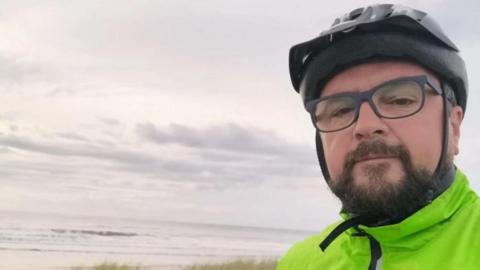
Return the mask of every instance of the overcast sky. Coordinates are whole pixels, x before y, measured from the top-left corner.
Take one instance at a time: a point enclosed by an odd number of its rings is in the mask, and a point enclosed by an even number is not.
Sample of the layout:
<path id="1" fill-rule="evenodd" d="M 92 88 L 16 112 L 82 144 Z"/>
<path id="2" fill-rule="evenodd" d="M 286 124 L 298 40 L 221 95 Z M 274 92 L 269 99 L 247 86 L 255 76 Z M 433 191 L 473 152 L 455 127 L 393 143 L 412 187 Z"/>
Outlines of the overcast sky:
<path id="1" fill-rule="evenodd" d="M 0 9 L 0 210 L 12 210 L 126 217 L 308 229 L 320 229 L 337 218 L 340 203 L 329 193 L 316 161 L 313 138 L 314 131 L 297 95 L 291 87 L 288 72 L 288 50 L 292 45 L 312 38 L 329 26 L 335 17 L 374 1 L 312 1 L 244 0 L 74 1 L 1 1 Z M 477 90 L 480 84 L 477 74 L 480 70 L 480 30 L 477 26 L 480 5 L 478 1 L 429 0 L 396 2 L 424 9 L 434 16 L 460 49 L 466 62 L 470 79 L 470 97 L 462 132 L 461 151 L 456 164 L 466 172 L 475 188 L 480 191 L 480 170 L 478 128 L 480 94 Z"/>

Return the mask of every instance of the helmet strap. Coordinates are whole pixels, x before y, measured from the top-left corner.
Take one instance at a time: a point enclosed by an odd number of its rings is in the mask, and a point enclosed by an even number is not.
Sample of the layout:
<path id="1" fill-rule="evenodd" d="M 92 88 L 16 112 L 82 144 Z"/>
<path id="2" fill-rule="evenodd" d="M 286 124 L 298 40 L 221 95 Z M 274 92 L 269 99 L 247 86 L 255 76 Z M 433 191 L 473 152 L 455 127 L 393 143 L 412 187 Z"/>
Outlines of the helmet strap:
<path id="1" fill-rule="evenodd" d="M 327 182 L 330 181 L 330 176 L 326 162 L 323 149 L 323 146 L 319 132 L 315 131 L 315 135 L 316 147 L 317 157 L 324 177 Z"/>
<path id="2" fill-rule="evenodd" d="M 449 128 L 448 121 L 450 112 L 448 106 L 449 106 L 448 101 L 446 94 L 446 88 L 450 86 L 445 82 L 441 81 L 442 96 L 443 106 L 443 121 L 442 147 L 439 160 L 436 168 L 434 172 L 437 176 L 437 186 L 438 184 L 437 194 L 432 194 L 433 196 L 432 200 L 438 196 L 444 191 L 448 188 L 453 181 L 455 176 L 455 169 L 452 163 L 452 168 L 446 168 L 444 167 L 447 161 L 448 155 Z"/>

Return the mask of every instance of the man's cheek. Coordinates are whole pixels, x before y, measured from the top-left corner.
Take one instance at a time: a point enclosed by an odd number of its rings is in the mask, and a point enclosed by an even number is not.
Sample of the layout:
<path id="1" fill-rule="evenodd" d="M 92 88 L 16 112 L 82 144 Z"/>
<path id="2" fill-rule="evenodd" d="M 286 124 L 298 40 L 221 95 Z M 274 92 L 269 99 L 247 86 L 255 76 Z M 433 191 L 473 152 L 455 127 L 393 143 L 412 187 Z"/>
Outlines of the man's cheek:
<path id="1" fill-rule="evenodd" d="M 346 168 L 346 154 L 342 154 L 338 152 L 334 154 L 328 159 L 327 160 L 327 166 L 328 164 L 330 174 L 332 178 L 336 178 L 343 173 L 343 172 Z"/>

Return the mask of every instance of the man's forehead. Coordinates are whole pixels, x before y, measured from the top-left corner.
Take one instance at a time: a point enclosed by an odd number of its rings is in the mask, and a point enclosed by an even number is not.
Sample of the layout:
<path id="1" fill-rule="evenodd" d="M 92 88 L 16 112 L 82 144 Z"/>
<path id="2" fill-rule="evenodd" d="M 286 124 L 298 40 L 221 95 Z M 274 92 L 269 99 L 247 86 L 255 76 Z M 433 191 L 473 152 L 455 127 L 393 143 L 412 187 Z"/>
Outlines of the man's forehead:
<path id="1" fill-rule="evenodd" d="M 421 75 L 426 75 L 440 86 L 438 78 L 431 72 L 419 65 L 411 62 L 403 61 L 377 61 L 356 65 L 348 68 L 338 73 L 329 80 L 323 88 L 322 91 L 321 96 L 328 96 L 334 94 L 343 92 L 360 91 L 368 90 L 386 81 L 402 77 Z"/>

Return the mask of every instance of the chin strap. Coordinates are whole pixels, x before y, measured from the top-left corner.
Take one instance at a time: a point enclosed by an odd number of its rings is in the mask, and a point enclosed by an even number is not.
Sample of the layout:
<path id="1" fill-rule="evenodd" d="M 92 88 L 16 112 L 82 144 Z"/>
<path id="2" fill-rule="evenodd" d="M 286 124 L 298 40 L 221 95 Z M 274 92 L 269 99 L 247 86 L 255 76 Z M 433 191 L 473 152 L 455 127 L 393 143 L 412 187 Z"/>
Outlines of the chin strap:
<path id="1" fill-rule="evenodd" d="M 450 102 L 447 96 L 447 91 L 453 91 L 448 83 L 441 81 L 442 96 L 443 106 L 443 123 L 442 146 L 441 153 L 435 172 L 437 175 L 436 190 L 430 191 L 429 195 L 432 199 L 428 203 L 437 197 L 450 186 L 454 179 L 456 170 L 453 164 L 449 168 L 445 168 L 446 165 L 449 165 L 447 160 L 448 156 L 449 122 L 448 124 L 449 112 L 448 103 Z"/>
<path id="2" fill-rule="evenodd" d="M 433 192 L 431 189 L 431 199 L 426 202 L 425 205 L 430 203 L 436 198 L 444 192 L 453 182 L 455 177 L 456 172 L 456 168 L 452 163 L 452 166 L 441 175 L 440 174 L 436 182 L 436 188 Z"/>
<path id="3" fill-rule="evenodd" d="M 441 94 L 443 105 L 443 122 L 442 147 L 439 160 L 436 168 L 434 172 L 441 176 L 443 168 L 447 163 L 448 153 L 449 127 L 448 122 L 449 115 L 449 111 L 448 106 L 449 106 L 446 94 L 447 90 L 453 91 L 447 83 L 442 81 L 441 84 L 442 94 Z M 443 185 L 443 183 L 439 183 L 439 185 Z"/>
<path id="4" fill-rule="evenodd" d="M 327 182 L 330 181 L 330 177 L 327 165 L 325 159 L 324 155 L 323 146 L 320 135 L 317 131 L 315 131 L 315 135 L 316 147 L 317 157 L 324 177 Z"/>

